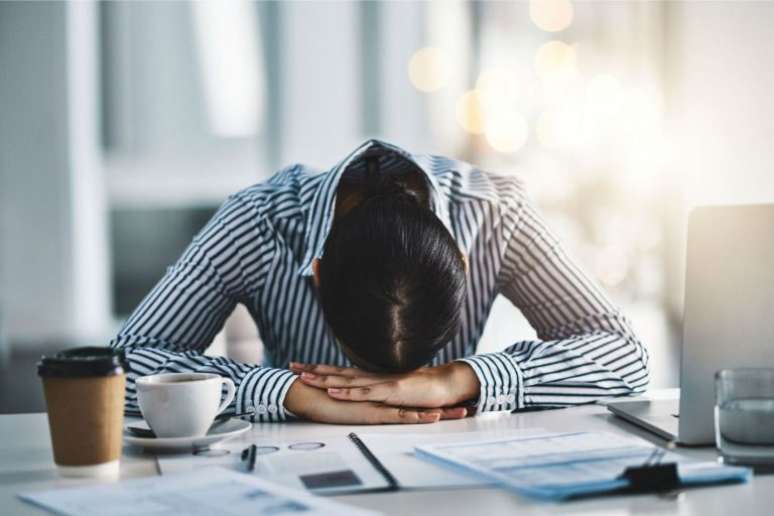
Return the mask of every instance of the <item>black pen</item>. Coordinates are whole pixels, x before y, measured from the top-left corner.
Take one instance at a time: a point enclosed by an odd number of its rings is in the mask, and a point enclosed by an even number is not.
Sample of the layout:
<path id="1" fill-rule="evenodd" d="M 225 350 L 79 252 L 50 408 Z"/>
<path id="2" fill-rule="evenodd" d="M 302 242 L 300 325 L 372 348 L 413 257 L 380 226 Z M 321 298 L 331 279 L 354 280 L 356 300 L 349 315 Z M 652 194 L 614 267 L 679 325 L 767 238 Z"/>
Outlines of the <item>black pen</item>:
<path id="1" fill-rule="evenodd" d="M 254 443 L 247 448 L 244 449 L 241 454 L 241 460 L 243 461 L 247 460 L 246 471 L 250 472 L 254 471 L 256 459 L 257 451 L 257 447 Z"/>
<path id="2" fill-rule="evenodd" d="M 382 474 L 387 483 L 387 490 L 396 490 L 400 488 L 398 482 L 388 469 L 387 469 L 363 442 L 353 431 L 348 436 L 365 457 L 378 472 Z"/>

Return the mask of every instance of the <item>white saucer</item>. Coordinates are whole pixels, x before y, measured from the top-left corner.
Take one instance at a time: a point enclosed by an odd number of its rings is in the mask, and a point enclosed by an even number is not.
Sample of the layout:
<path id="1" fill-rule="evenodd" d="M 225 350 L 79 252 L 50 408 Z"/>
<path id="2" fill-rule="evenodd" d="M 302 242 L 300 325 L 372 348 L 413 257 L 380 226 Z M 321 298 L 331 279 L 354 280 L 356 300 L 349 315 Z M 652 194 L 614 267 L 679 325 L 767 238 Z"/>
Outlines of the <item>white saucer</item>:
<path id="1" fill-rule="evenodd" d="M 150 451 L 183 452 L 189 452 L 193 450 L 205 449 L 216 443 L 233 438 L 248 431 L 253 426 L 250 422 L 235 418 L 219 426 L 206 435 L 201 437 L 148 438 L 133 436 L 128 429 L 124 428 L 124 441 L 132 445 L 138 446 Z M 149 428 L 145 421 L 135 421 L 126 426 L 134 426 L 142 428 Z"/>

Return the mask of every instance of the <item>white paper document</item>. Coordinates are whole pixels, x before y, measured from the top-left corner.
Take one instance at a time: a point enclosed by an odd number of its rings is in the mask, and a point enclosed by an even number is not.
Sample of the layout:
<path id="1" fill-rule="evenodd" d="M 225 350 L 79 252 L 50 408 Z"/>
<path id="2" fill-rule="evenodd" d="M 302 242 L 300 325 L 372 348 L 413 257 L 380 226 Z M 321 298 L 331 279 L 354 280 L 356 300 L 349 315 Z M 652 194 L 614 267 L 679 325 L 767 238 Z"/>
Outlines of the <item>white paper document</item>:
<path id="1" fill-rule="evenodd" d="M 269 515 L 280 516 L 298 515 L 309 516 L 316 515 L 337 516 L 341 515 L 362 516 L 372 516 L 376 513 L 312 496 L 307 493 L 278 486 L 258 478 L 217 467 L 213 467 L 176 475 L 128 480 L 116 483 L 19 494 L 20 498 L 59 514 L 85 516 L 126 516 L 138 514 L 156 516 L 177 516 L 181 515 L 208 516 L 215 514 L 230 516 Z"/>
<path id="2" fill-rule="evenodd" d="M 348 437 L 334 437 L 313 441 L 282 441 L 270 438 L 253 440 L 257 447 L 255 466 L 251 474 L 291 488 L 308 490 L 321 495 L 330 495 L 387 489 L 390 485 L 385 478 L 368 460 Z M 242 458 L 242 451 L 249 445 L 241 440 L 225 443 L 207 452 L 195 454 L 160 455 L 156 458 L 162 475 L 178 473 L 216 465 L 240 472 L 247 472 L 247 461 Z"/>
<path id="3" fill-rule="evenodd" d="M 546 431 L 538 428 L 528 429 L 443 433 L 366 433 L 358 434 L 360 438 L 371 451 L 395 478 L 402 489 L 424 489 L 475 486 L 492 484 L 493 481 L 449 469 L 420 459 L 415 456 L 415 447 L 423 445 L 480 441 L 508 436 L 513 437 L 526 437 L 546 433 Z"/>
<path id="4" fill-rule="evenodd" d="M 368 460 L 348 437 L 333 437 L 314 442 L 281 441 L 271 438 L 255 440 L 258 450 L 253 474 L 288 487 L 310 490 L 316 494 L 329 495 L 385 489 L 389 486 L 385 478 Z M 416 446 L 464 441 L 472 442 L 501 437 L 524 437 L 546 433 L 542 428 L 476 432 L 432 433 L 405 432 L 359 433 L 358 437 L 396 480 L 400 489 L 425 489 L 472 486 L 492 484 L 491 480 L 473 477 L 416 458 L 413 451 Z M 159 455 L 157 461 L 162 474 L 172 474 L 217 465 L 241 472 L 246 470 L 246 463 L 240 455 L 247 445 L 241 440 L 225 443 L 208 453 L 197 454 Z"/>

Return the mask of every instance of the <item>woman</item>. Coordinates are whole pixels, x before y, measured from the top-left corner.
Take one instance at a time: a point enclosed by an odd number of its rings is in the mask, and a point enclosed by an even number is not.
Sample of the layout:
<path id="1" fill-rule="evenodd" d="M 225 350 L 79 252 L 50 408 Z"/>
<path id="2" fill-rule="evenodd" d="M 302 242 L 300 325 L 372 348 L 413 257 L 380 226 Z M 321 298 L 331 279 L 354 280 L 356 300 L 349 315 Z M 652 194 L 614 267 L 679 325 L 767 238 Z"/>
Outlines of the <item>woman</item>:
<path id="1" fill-rule="evenodd" d="M 127 321 L 111 345 L 125 349 L 132 368 L 127 388 L 127 411 L 137 413 L 135 377 L 162 372 L 213 372 L 232 378 L 238 389 L 231 411 L 255 410 L 257 421 L 281 421 L 291 416 L 332 423 L 426 423 L 478 413 L 583 403 L 602 397 L 643 391 L 648 381 L 647 353 L 624 317 L 567 257 L 531 207 L 517 179 L 483 172 L 464 163 L 436 156 L 414 155 L 387 143 L 371 139 L 330 170 L 322 173 L 297 164 L 282 170 L 266 181 L 231 196 Z M 261 366 L 201 355 L 238 302 L 245 305 L 255 320 L 264 346 L 265 364 Z M 496 295 L 503 294 L 520 309 L 535 329 L 539 340 L 514 340 L 503 352 L 473 355 Z"/>

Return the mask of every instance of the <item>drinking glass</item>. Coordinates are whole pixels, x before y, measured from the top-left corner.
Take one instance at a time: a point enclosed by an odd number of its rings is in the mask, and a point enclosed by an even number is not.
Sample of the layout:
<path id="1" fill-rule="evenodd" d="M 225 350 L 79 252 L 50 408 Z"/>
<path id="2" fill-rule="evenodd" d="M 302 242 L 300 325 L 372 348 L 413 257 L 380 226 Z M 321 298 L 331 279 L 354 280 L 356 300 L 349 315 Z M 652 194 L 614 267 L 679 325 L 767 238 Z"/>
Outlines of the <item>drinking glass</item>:
<path id="1" fill-rule="evenodd" d="M 742 368 L 722 370 L 716 373 L 715 382 L 716 389 L 715 426 L 716 445 L 721 455 L 723 462 L 735 464 L 774 464 L 774 368 Z"/>

